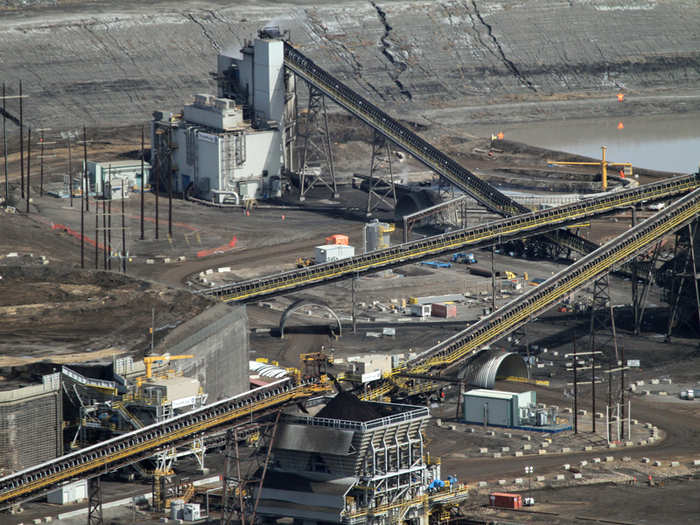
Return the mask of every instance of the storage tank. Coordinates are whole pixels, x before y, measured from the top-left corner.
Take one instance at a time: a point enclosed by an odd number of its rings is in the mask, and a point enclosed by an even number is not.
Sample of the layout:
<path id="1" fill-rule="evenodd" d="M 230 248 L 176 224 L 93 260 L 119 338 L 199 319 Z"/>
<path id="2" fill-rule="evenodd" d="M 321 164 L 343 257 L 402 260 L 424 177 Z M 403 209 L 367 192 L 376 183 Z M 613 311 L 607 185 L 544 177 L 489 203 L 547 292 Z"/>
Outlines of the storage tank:
<path id="1" fill-rule="evenodd" d="M 393 224 L 380 222 L 376 219 L 365 225 L 364 233 L 365 237 L 365 252 L 379 250 L 389 248 L 391 245 L 391 234 L 395 229 Z"/>

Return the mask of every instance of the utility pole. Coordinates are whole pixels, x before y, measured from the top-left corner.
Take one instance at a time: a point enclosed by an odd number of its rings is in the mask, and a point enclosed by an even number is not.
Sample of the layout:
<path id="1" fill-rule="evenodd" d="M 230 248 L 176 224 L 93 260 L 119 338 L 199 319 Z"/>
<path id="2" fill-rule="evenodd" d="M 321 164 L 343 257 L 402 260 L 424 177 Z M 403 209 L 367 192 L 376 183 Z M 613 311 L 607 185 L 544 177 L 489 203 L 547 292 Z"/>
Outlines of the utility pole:
<path id="1" fill-rule="evenodd" d="M 592 374 L 592 433 L 595 434 L 596 432 L 596 397 L 595 392 L 596 394 L 595 386 L 596 382 L 595 369 L 595 352 L 592 352 L 591 358 Z"/>
<path id="2" fill-rule="evenodd" d="M 95 258 L 94 262 L 96 270 L 99 266 L 99 202 L 96 198 L 94 202 L 95 212 Z"/>
<path id="3" fill-rule="evenodd" d="M 30 196 L 30 181 L 31 159 L 31 126 L 28 130 L 27 156 L 27 173 L 26 196 L 26 213 L 29 214 Z"/>
<path id="4" fill-rule="evenodd" d="M 72 167 L 71 141 L 70 134 L 69 133 L 67 140 L 68 158 L 68 186 L 70 202 L 70 207 L 73 208 L 73 190 Z"/>
<path id="5" fill-rule="evenodd" d="M 122 182 L 121 189 L 121 218 L 122 240 L 122 273 L 126 273 L 126 239 L 125 216 L 125 206 L 124 199 L 125 201 L 124 190 L 124 186 Z"/>
<path id="6" fill-rule="evenodd" d="M 2 98 L 3 118 L 2 122 L 3 134 L 3 149 L 4 165 L 5 187 L 5 205 L 7 206 L 9 202 L 9 185 L 8 172 L 7 149 L 6 121 L 6 87 L 4 81 L 2 87 Z"/>
<path id="7" fill-rule="evenodd" d="M 173 234 L 172 233 L 172 171 L 170 167 L 170 162 L 168 165 L 168 233 L 169 239 L 172 239 Z"/>
<path id="8" fill-rule="evenodd" d="M 144 187 L 145 183 L 144 166 L 144 129 L 142 125 L 141 134 L 141 176 L 140 199 L 140 240 L 144 240 Z"/>
<path id="9" fill-rule="evenodd" d="M 87 127 L 83 126 L 83 142 L 84 158 L 83 160 L 84 164 L 83 175 L 85 190 L 85 195 L 86 211 L 90 212 L 89 211 L 89 184 L 87 166 L 87 147 L 86 128 Z"/>
<path id="10" fill-rule="evenodd" d="M 81 207 L 80 232 L 81 254 L 81 268 L 83 269 L 85 268 L 84 259 L 84 218 L 85 204 L 84 206 L 85 200 L 85 192 L 84 188 L 81 188 L 80 197 L 81 195 Z"/>
<path id="11" fill-rule="evenodd" d="M 355 334 L 357 330 L 356 315 L 356 288 L 357 274 L 352 279 L 352 317 L 353 333 Z"/>
<path id="12" fill-rule="evenodd" d="M 159 182 L 160 178 L 160 164 L 157 153 L 152 146 L 151 152 L 152 160 L 155 159 L 155 163 L 158 167 L 156 171 L 155 178 L 155 239 L 159 239 L 159 196 L 160 186 Z"/>
<path id="13" fill-rule="evenodd" d="M 43 193 L 44 171 L 44 131 L 42 128 L 40 138 L 40 197 L 43 197 Z"/>
<path id="14" fill-rule="evenodd" d="M 577 423 L 578 419 L 578 409 L 577 398 L 578 394 L 577 371 L 577 361 L 576 342 L 574 337 L 573 344 L 573 376 L 574 398 L 574 408 L 573 412 L 574 422 L 574 433 L 577 434 L 578 432 L 578 427 Z"/>
<path id="15" fill-rule="evenodd" d="M 20 124 L 20 161 L 21 183 L 21 197 L 23 200 L 25 196 L 24 191 L 24 146 L 23 123 L 23 105 L 22 86 L 22 82 L 20 79 L 19 84 L 19 102 Z"/>
<path id="16" fill-rule="evenodd" d="M 491 313 L 495 312 L 496 308 L 496 287 L 495 266 L 494 261 L 495 245 L 491 247 L 491 263 L 492 285 L 492 308 Z"/>
<path id="17" fill-rule="evenodd" d="M 621 361 L 620 380 L 620 403 L 621 411 L 620 415 L 621 427 L 621 431 L 620 436 L 624 436 L 625 414 L 625 369 L 626 367 L 624 353 L 624 345 L 621 345 L 620 352 Z"/>
<path id="18" fill-rule="evenodd" d="M 109 198 L 107 202 L 107 233 L 108 237 L 107 244 L 107 249 L 109 250 L 108 263 L 108 269 L 112 269 L 112 259 L 111 236 L 111 226 L 112 228 L 111 214 L 112 194 L 113 196 L 111 181 L 111 165 L 109 165 L 108 173 L 109 193 Z"/>
<path id="19" fill-rule="evenodd" d="M 103 237 L 103 267 L 106 271 L 107 267 L 107 258 L 108 256 L 107 249 L 108 251 L 107 234 L 106 201 L 103 197 L 102 206 L 102 215 Z M 104 181 L 103 183 L 103 195 L 104 197 Z"/>
<path id="20" fill-rule="evenodd" d="M 612 366 L 610 362 L 608 365 L 608 393 L 607 412 L 610 412 L 612 408 Z M 608 426 L 607 433 L 608 431 L 609 442 L 612 435 L 612 418 L 608 416 Z"/>

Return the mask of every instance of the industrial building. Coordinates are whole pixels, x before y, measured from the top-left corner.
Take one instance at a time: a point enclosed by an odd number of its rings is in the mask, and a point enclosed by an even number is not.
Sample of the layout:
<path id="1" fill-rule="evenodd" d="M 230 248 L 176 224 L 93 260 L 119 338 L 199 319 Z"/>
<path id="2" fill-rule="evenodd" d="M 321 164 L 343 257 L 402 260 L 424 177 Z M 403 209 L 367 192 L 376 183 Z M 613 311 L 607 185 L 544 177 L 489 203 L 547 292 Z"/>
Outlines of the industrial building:
<path id="1" fill-rule="evenodd" d="M 529 422 L 528 411 L 532 411 L 536 405 L 536 393 L 532 391 L 518 393 L 483 389 L 475 389 L 462 393 L 463 403 L 463 417 L 466 422 L 507 427 L 516 427 Z"/>
<path id="2" fill-rule="evenodd" d="M 193 103 L 185 105 L 181 114 L 173 114 L 155 111 L 152 125 L 152 164 L 160 188 L 218 203 L 236 203 L 281 196 L 283 171 L 291 168 L 293 140 L 289 126 L 295 105 L 293 78 L 285 73 L 283 62 L 284 42 L 279 39 L 258 39 L 244 46 L 240 57 L 218 56 L 218 94 L 195 94 Z"/>
<path id="3" fill-rule="evenodd" d="M 264 479 L 258 511 L 261 516 L 270 519 L 289 517 L 309 525 L 322 523 L 373 524 L 427 524 L 427 512 L 424 506 L 431 482 L 440 479 L 440 463 L 430 464 L 426 461 L 423 427 L 431 415 L 426 407 L 360 401 L 350 393 L 340 393 L 329 401 L 315 416 L 287 415 L 281 424 L 273 444 L 271 464 Z"/>
<path id="4" fill-rule="evenodd" d="M 0 392 L 0 470 L 17 470 L 55 457 L 63 453 L 63 437 L 62 426 L 63 418 L 60 373 L 51 373 L 43 376 L 40 384 L 11 388 Z"/>
<path id="5" fill-rule="evenodd" d="M 130 192 L 140 191 L 142 183 L 142 165 L 140 160 L 117 160 L 108 162 L 98 162 L 88 161 L 87 169 L 90 188 L 99 197 L 106 199 L 121 199 L 121 190 L 124 189 L 124 197 L 128 198 Z M 143 180 L 148 182 L 150 175 L 150 163 L 143 162 Z"/>

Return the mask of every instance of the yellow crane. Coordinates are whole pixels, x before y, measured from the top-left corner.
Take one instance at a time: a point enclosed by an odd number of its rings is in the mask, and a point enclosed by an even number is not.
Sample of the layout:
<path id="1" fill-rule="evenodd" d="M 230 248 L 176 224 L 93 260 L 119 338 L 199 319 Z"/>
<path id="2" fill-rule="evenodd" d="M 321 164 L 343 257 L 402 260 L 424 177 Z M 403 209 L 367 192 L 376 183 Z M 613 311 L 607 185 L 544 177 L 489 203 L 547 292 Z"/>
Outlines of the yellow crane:
<path id="1" fill-rule="evenodd" d="M 153 363 L 160 362 L 168 362 L 172 360 L 189 359 L 194 357 L 194 355 L 171 355 L 166 353 L 162 355 L 152 355 L 144 357 L 143 360 L 146 368 L 146 372 L 145 377 L 148 379 L 152 377 L 152 367 Z"/>
<path id="2" fill-rule="evenodd" d="M 602 187 L 603 191 L 607 191 L 607 166 L 620 166 L 629 168 L 628 176 L 632 176 L 632 164 L 628 162 L 623 163 L 615 162 L 607 162 L 606 156 L 607 146 L 601 146 L 602 154 L 602 160 L 598 162 L 591 162 L 557 161 L 547 160 L 549 164 L 560 166 L 574 166 L 578 165 L 585 166 L 601 166 L 602 172 Z"/>

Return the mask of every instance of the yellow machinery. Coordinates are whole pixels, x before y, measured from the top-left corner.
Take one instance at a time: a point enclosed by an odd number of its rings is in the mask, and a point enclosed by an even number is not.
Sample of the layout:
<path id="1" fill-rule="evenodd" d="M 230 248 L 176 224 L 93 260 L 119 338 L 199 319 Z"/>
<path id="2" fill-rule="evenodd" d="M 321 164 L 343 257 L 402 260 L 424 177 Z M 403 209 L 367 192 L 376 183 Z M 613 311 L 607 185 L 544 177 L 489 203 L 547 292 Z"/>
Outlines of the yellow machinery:
<path id="1" fill-rule="evenodd" d="M 145 378 L 150 379 L 152 376 L 152 367 L 153 363 L 160 362 L 168 362 L 172 360 L 189 359 L 194 357 L 194 355 L 176 355 L 164 354 L 162 355 L 155 355 L 147 356 L 143 359 L 146 369 Z"/>
<path id="2" fill-rule="evenodd" d="M 547 160 L 549 164 L 560 166 L 601 166 L 602 174 L 602 187 L 603 191 L 607 191 L 607 166 L 621 166 L 630 169 L 625 173 L 629 176 L 632 176 L 632 163 L 624 163 L 608 162 L 606 158 L 607 146 L 601 146 L 602 154 L 602 160 L 599 162 L 580 162 L 558 161 Z"/>

